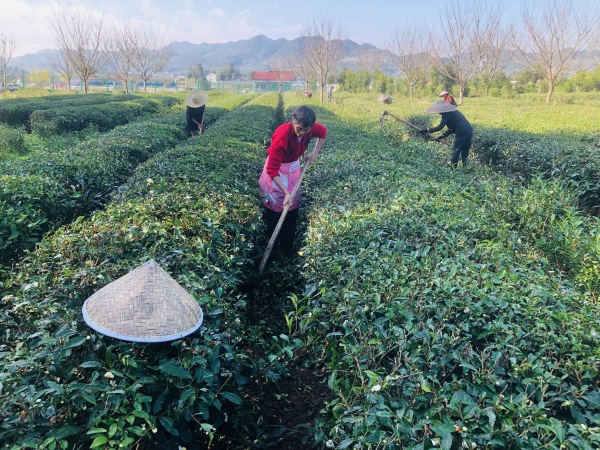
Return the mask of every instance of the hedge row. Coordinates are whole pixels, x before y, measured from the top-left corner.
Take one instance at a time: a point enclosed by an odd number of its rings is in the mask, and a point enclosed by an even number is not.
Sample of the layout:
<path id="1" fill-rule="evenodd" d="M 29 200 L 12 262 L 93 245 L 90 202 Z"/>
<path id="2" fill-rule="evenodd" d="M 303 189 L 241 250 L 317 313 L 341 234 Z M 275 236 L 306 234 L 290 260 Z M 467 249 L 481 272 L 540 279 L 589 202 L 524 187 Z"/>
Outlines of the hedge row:
<path id="1" fill-rule="evenodd" d="M 64 106 L 59 108 L 55 107 L 51 109 L 34 111 L 30 116 L 30 125 L 32 132 L 42 137 L 46 137 L 59 134 L 80 131 L 92 126 L 103 132 L 124 124 L 131 122 L 140 117 L 157 113 L 164 97 L 159 97 L 155 99 L 137 99 L 126 101 L 80 106 Z"/>
<path id="2" fill-rule="evenodd" d="M 7 448 L 133 448 L 134 444 L 147 448 L 203 448 L 222 439 L 220 429 L 244 426 L 243 389 L 252 383 L 253 355 L 239 349 L 245 341 L 238 315 L 246 300 L 238 288 L 247 276 L 258 213 L 257 196 L 246 194 L 255 183 L 264 155 L 263 136 L 274 125 L 278 95 L 265 95 L 213 123 L 201 138 L 195 138 L 144 163 L 122 189 L 118 199 L 86 220 L 71 224 L 44 239 L 34 253 L 28 255 L 6 284 L 0 314 L 4 343 L 0 349 L 0 359 L 4 369 L 0 377 L 0 439 Z M 83 301 L 96 290 L 140 265 L 152 257 L 198 300 L 205 311 L 205 321 L 197 333 L 171 343 L 145 345 L 120 341 L 97 334 L 85 326 L 80 315 Z M 254 134 L 248 132 L 242 140 L 227 132 L 239 123 L 257 127 Z M 223 189 L 224 184 L 238 185 L 239 190 Z"/>
<path id="3" fill-rule="evenodd" d="M 84 142 L 73 148 L 50 154 L 35 154 L 25 160 L 8 161 L 0 166 L 0 255 L 0 264 L 6 264 L 36 244 L 46 232 L 81 215 L 85 215 L 103 206 L 110 198 L 115 189 L 129 177 L 137 165 L 155 154 L 175 145 L 185 139 L 184 128 L 185 122 L 180 122 L 176 125 L 169 125 L 153 119 L 119 127 L 103 135 L 97 140 Z M 234 96 L 214 102 L 214 107 L 207 109 L 205 121 L 209 124 L 230 110 L 243 104 L 249 97 Z M 181 114 L 175 113 L 176 118 L 181 118 Z"/>
<path id="4" fill-rule="evenodd" d="M 309 341 L 313 365 L 325 368 L 331 397 L 314 429 L 316 444 L 330 448 L 442 449 L 463 448 L 597 448 L 600 444 L 600 412 L 599 365 L 600 308 L 597 302 L 600 261 L 600 223 L 579 213 L 572 195 L 559 184 L 535 180 L 526 188 L 477 168 L 457 171 L 438 163 L 439 146 L 412 139 L 394 142 L 367 130 L 377 130 L 374 121 L 365 124 L 365 113 L 332 104 L 334 115 L 320 111 L 336 141 L 314 166 L 307 191 L 312 197 L 304 246 L 306 289 L 287 314 L 298 335 Z"/>
<path id="5" fill-rule="evenodd" d="M 504 130 L 498 130 L 476 129 L 473 148 L 476 156 L 482 163 L 491 165 L 506 174 L 515 175 L 525 180 L 529 180 L 538 174 L 548 179 L 554 178 L 564 180 L 577 193 L 580 207 L 593 214 L 600 215 L 600 148 L 584 140 L 578 140 L 565 136 L 552 136 L 536 135 Z"/>
<path id="6" fill-rule="evenodd" d="M 131 95 L 93 94 L 85 95 L 63 95 L 9 99 L 2 100 L 0 103 L 0 122 L 12 126 L 24 126 L 29 129 L 30 125 L 30 117 L 34 111 L 66 107 L 85 106 L 94 106 L 111 102 L 130 101 L 140 97 Z"/>

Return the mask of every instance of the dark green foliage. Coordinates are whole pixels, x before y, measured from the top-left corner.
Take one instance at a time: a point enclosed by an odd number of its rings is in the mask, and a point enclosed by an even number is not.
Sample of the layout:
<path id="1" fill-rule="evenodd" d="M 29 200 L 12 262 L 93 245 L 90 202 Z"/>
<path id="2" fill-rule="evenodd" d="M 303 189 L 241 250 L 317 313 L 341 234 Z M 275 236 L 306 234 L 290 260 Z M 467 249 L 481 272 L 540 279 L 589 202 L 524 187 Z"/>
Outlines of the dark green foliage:
<path id="1" fill-rule="evenodd" d="M 128 95 L 96 94 L 89 94 L 85 95 L 61 95 L 41 97 L 18 98 L 3 100 L 0 104 L 0 123 L 4 123 L 12 126 L 23 126 L 30 127 L 30 117 L 33 112 L 39 110 L 44 110 L 56 108 L 66 108 L 86 105 L 90 107 L 110 102 L 129 101 L 139 97 Z"/>
<path id="2" fill-rule="evenodd" d="M 474 167 L 470 171 L 456 170 L 435 163 L 440 146 L 420 142 L 389 142 L 328 116 L 329 133 L 336 136 L 336 152 L 325 152 L 310 179 L 309 192 L 314 194 L 309 214 L 310 227 L 304 246 L 306 289 L 290 308 L 288 318 L 312 349 L 312 363 L 325 365 L 332 395 L 315 431 L 318 442 L 338 448 L 474 448 L 594 448 L 600 445 L 599 335 L 598 278 L 600 271 L 599 223 L 578 211 L 573 195 L 559 182 L 548 183 L 537 179 L 525 187 Z"/>
<path id="3" fill-rule="evenodd" d="M 0 192 L 0 202 L 5 205 L 5 215 L 0 225 L 0 263 L 7 264 L 16 256 L 33 247 L 46 232 L 81 215 L 86 215 L 106 204 L 115 190 L 131 175 L 136 166 L 150 157 L 173 146 L 186 138 L 180 114 L 174 113 L 173 125 L 168 125 L 169 118 L 144 121 L 118 127 L 95 140 L 83 142 L 75 147 L 49 153 L 34 155 L 26 160 L 8 162 L 0 167 L 0 172 L 16 182 L 5 185 Z M 249 99 L 241 97 L 233 101 L 225 99 L 225 108 L 212 108 L 206 119 L 208 125 L 231 108 L 238 106 Z M 19 186 L 19 181 L 33 176 L 32 180 L 50 186 L 46 195 L 30 195 L 29 182 Z"/>
<path id="4" fill-rule="evenodd" d="M 474 139 L 474 151 L 481 162 L 499 168 L 503 173 L 515 176 L 523 180 L 528 180 L 537 174 L 547 179 L 553 178 L 564 181 L 577 192 L 581 208 L 597 215 L 600 214 L 600 150 L 589 138 L 583 137 L 579 140 L 566 136 L 550 136 L 521 133 L 510 131 L 478 129 Z"/>
<path id="5" fill-rule="evenodd" d="M 119 191 L 118 199 L 86 220 L 79 220 L 44 239 L 5 283 L 1 321 L 4 342 L 0 356 L 5 371 L 1 381 L 4 387 L 0 394 L 0 440 L 9 446 L 35 445 L 47 448 L 104 448 L 131 447 L 135 441 L 152 448 L 176 449 L 180 446 L 206 448 L 211 440 L 227 442 L 220 430 L 248 428 L 245 400 L 255 361 L 244 349 L 244 331 L 239 319 L 247 299 L 238 288 L 248 281 L 248 267 L 254 254 L 253 238 L 258 220 L 258 205 L 253 195 L 246 194 L 254 187 L 262 159 L 255 156 L 263 147 L 264 132 L 273 125 L 278 97 L 271 94 L 231 113 L 209 127 L 201 138 L 194 138 L 145 162 Z M 198 299 L 206 314 L 203 327 L 192 336 L 168 344 L 146 345 L 121 342 L 94 333 L 81 321 L 81 305 L 96 290 L 141 264 L 152 257 Z M 221 133 L 238 124 L 249 124 L 244 138 L 225 144 Z"/>
<path id="6" fill-rule="evenodd" d="M 148 99 L 137 99 L 123 102 L 113 102 L 90 106 L 74 106 L 33 111 L 30 116 L 30 124 L 32 132 L 43 137 L 77 131 L 93 126 L 97 127 L 99 131 L 107 131 L 115 127 L 132 121 L 139 117 L 157 112 L 158 103 Z"/>
<path id="7" fill-rule="evenodd" d="M 20 155 L 27 153 L 28 151 L 25 140 L 26 131 L 20 128 L 11 127 L 0 124 L 0 159 L 11 154 Z"/>

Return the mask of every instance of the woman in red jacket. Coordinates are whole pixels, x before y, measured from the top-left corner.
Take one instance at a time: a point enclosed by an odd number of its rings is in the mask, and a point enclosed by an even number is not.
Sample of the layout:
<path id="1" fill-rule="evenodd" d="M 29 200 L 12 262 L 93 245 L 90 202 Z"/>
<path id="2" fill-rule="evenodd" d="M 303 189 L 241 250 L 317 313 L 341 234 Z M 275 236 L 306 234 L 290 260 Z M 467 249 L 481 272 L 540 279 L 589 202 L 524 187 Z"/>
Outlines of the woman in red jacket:
<path id="1" fill-rule="evenodd" d="M 267 236 L 271 237 L 285 207 L 289 203 L 291 204 L 281 229 L 278 235 L 278 244 L 287 255 L 293 255 L 293 247 L 301 195 L 300 187 L 293 199 L 291 195 L 301 173 L 300 159 L 305 153 L 312 138 L 316 138 L 315 150 L 305 157 L 305 164 L 314 162 L 326 138 L 326 127 L 316 122 L 316 116 L 313 110 L 306 106 L 300 106 L 292 113 L 292 121 L 281 125 L 274 131 L 268 153 L 259 182 L 262 200 L 265 210 L 264 216 L 267 227 Z"/>

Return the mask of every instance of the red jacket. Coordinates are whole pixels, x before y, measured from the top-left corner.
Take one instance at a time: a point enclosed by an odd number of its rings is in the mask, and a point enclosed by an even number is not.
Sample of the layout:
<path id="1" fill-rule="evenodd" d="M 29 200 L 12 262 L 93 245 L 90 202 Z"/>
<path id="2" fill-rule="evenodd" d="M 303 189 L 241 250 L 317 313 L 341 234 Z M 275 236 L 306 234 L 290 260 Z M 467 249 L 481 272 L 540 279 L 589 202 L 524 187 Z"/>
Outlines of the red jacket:
<path id="1" fill-rule="evenodd" d="M 268 161 L 266 169 L 267 174 L 272 178 L 279 175 L 279 170 L 282 163 L 288 163 L 296 161 L 306 152 L 311 138 L 313 137 L 325 139 L 327 130 L 325 126 L 315 123 L 309 132 L 305 134 L 299 142 L 295 133 L 292 121 L 281 125 L 277 128 L 273 134 L 270 146 L 267 151 L 268 153 Z"/>

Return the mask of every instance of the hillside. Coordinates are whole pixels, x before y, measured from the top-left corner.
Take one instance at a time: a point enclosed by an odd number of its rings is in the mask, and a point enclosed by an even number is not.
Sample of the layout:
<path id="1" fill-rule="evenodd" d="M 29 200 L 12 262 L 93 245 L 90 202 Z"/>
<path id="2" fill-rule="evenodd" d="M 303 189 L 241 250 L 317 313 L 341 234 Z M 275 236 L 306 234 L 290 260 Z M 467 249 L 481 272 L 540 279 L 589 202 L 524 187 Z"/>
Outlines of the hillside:
<path id="1" fill-rule="evenodd" d="M 273 59 L 302 44 L 303 37 L 292 40 L 282 38 L 274 40 L 263 35 L 259 35 L 246 40 L 233 41 L 225 43 L 204 43 L 198 44 L 187 42 L 173 42 L 168 45 L 173 51 L 174 55 L 166 72 L 171 74 L 183 74 L 192 66 L 199 63 L 207 70 L 215 70 L 228 66 L 231 62 L 240 72 L 244 73 L 255 70 L 268 70 Z M 46 69 L 51 70 L 48 56 L 57 53 L 56 49 L 46 49 L 34 54 L 29 54 L 13 58 L 10 66 L 23 70 Z M 368 44 L 358 44 L 351 40 L 345 40 L 345 48 L 344 67 L 352 67 L 356 64 L 357 55 L 360 50 L 378 50 L 375 46 Z M 389 62 L 384 66 L 384 71 L 390 74 L 396 73 L 397 69 L 391 62 L 391 55 L 385 58 Z"/>

